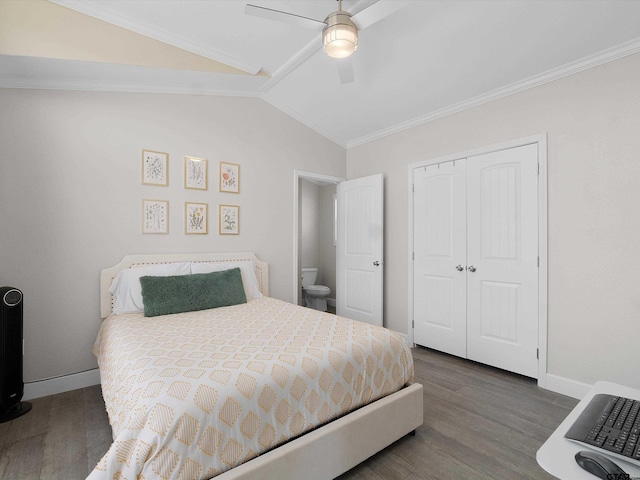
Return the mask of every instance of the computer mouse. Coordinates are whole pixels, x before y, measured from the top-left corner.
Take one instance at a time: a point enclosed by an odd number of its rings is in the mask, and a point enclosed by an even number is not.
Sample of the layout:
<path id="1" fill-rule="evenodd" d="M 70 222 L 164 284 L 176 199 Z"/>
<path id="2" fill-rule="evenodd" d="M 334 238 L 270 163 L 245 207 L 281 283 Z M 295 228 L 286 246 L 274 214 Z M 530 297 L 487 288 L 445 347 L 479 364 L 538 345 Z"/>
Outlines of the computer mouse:
<path id="1" fill-rule="evenodd" d="M 603 480 L 618 479 L 629 478 L 628 474 L 612 461 L 604 455 L 591 451 L 584 450 L 575 454 L 575 459 L 580 467 Z"/>

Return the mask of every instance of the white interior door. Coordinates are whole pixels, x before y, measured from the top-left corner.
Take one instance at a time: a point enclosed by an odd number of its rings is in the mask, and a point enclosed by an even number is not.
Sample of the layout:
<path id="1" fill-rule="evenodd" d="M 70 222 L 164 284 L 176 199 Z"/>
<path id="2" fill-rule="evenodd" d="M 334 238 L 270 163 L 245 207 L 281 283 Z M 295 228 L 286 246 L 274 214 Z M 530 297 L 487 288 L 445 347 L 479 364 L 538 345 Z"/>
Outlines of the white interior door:
<path id="1" fill-rule="evenodd" d="M 339 183 L 337 187 L 338 213 L 337 245 L 336 260 L 337 265 L 336 280 L 337 296 L 336 301 L 338 315 L 381 326 L 383 324 L 383 174 L 370 176 Z"/>
<path id="2" fill-rule="evenodd" d="M 538 158 L 537 143 L 468 158 L 467 163 L 467 273 L 467 358 L 532 377 L 537 377 L 538 367 L 537 349 L 538 345 L 538 243 L 537 172 Z"/>
<path id="3" fill-rule="evenodd" d="M 466 357 L 466 190 L 466 159 L 416 168 L 413 173 L 414 195 L 414 343 L 462 357 Z"/>

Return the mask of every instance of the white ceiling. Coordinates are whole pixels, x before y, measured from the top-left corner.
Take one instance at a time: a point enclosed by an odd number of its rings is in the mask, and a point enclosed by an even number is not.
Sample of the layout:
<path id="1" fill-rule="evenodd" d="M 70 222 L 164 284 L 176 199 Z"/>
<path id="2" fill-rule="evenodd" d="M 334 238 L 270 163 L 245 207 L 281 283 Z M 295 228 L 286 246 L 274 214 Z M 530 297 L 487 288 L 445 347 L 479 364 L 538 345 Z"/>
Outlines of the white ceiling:
<path id="1" fill-rule="evenodd" d="M 381 0 L 404 6 L 361 32 L 358 51 L 353 56 L 355 82 L 341 85 L 334 59 L 327 57 L 321 49 L 319 32 L 244 14 L 244 4 L 250 3 L 321 20 L 338 7 L 335 0 L 161 0 L 52 0 L 53 2 L 251 73 L 261 70 L 269 76 L 222 74 L 62 60 L 6 56 L 0 60 L 0 86 L 235 95 L 260 97 L 339 144 L 348 148 L 399 130 L 624 56 L 640 52 L 640 0 Z M 343 0 L 344 9 L 355 13 L 372 4 L 374 0 Z"/>

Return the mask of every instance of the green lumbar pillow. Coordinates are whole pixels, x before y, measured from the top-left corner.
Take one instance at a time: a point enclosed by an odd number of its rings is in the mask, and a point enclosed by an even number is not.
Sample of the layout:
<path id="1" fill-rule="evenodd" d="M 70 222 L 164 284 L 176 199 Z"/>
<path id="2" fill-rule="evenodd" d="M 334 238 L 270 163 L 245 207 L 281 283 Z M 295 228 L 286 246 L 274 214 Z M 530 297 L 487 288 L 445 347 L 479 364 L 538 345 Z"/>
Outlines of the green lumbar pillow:
<path id="1" fill-rule="evenodd" d="M 144 308 L 144 315 L 148 317 L 184 312 L 201 310 L 246 303 L 246 298 L 240 268 L 235 268 L 229 270 L 200 274 L 169 276 L 162 277 L 154 276 L 144 276 L 140 278 Z"/>

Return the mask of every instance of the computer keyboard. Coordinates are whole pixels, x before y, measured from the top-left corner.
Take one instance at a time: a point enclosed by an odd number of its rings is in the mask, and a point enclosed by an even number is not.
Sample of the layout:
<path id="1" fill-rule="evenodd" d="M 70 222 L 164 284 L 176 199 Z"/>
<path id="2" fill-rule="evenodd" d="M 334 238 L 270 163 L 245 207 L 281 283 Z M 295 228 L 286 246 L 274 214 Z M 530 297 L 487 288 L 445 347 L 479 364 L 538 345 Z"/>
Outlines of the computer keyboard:
<path id="1" fill-rule="evenodd" d="M 564 436 L 567 438 L 620 458 L 640 466 L 640 401 L 618 396 L 599 394 L 594 396 L 582 413 Z"/>

